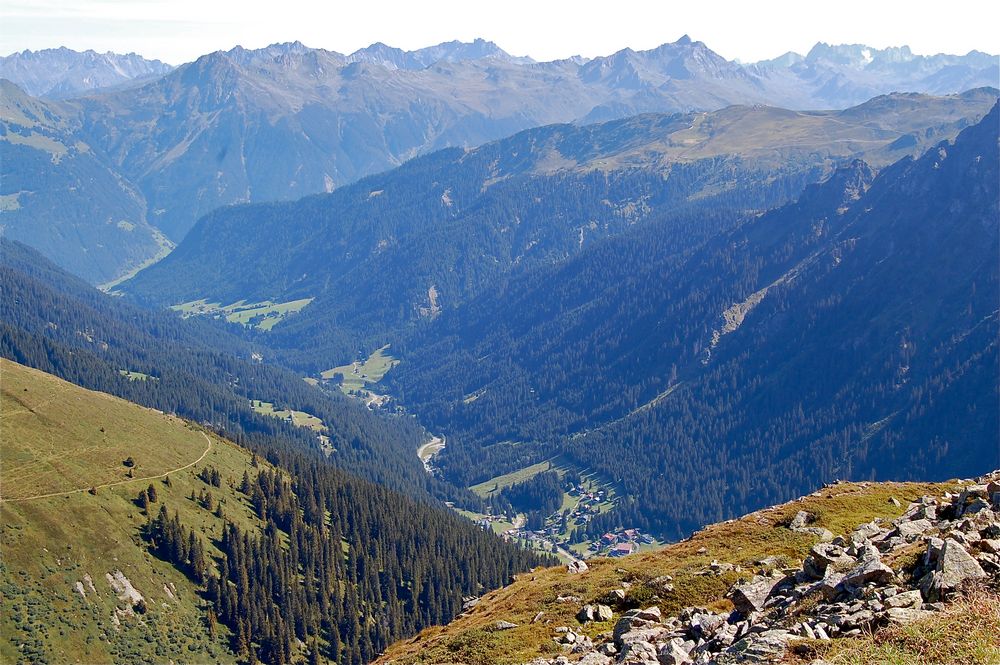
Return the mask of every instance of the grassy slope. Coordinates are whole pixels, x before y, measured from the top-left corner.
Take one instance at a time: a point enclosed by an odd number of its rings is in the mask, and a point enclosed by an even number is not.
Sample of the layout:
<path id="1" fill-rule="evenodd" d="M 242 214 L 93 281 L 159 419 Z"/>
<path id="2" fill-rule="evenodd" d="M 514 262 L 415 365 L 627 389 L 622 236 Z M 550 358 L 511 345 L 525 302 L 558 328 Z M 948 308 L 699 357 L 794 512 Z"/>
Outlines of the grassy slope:
<path id="1" fill-rule="evenodd" d="M 0 568 L 0 662 L 233 662 L 226 648 L 227 633 L 221 626 L 215 639 L 209 635 L 195 587 L 173 567 L 149 554 L 139 534 L 146 518 L 134 501 L 140 490 L 154 483 L 158 499 L 152 510 L 164 503 L 170 512 L 179 511 L 182 522 L 200 531 L 210 554 L 219 555 L 210 542 L 221 534 L 222 521 L 189 499 L 191 492 L 211 491 L 215 500 L 222 500 L 226 518 L 250 529 L 260 526 L 240 494 L 228 486 L 229 481 L 239 484 L 245 469 L 254 474 L 249 454 L 231 443 L 208 434 L 213 444 L 201 463 L 169 475 L 170 487 L 163 479 L 128 482 L 90 494 L 85 492 L 31 500 L 6 500 L 0 504 L 0 545 L 4 554 Z M 97 484 L 111 474 L 121 476 L 121 459 L 133 454 L 141 470 L 166 470 L 195 461 L 206 449 L 206 440 L 195 426 L 96 392 L 87 391 L 40 372 L 2 360 L 4 426 L 0 433 L 0 449 L 3 455 L 0 481 L 5 497 L 26 496 L 33 493 L 30 476 L 19 475 L 7 460 L 9 450 L 22 457 L 36 448 L 40 452 L 62 452 L 65 458 L 81 460 L 80 449 L 91 445 L 94 437 L 73 434 L 107 429 L 101 441 L 106 448 L 90 467 L 76 463 L 72 477 L 47 476 L 47 488 L 64 481 L 64 490 Z M 142 617 L 115 613 L 129 605 L 116 597 L 105 575 L 120 569 L 145 599 L 150 611 Z M 34 424 L 24 415 L 18 423 L 7 417 L 13 401 L 9 393 L 27 388 L 31 395 L 58 394 L 60 399 L 32 404 Z M 208 486 L 195 475 L 208 464 L 220 470 L 223 480 L 221 489 Z M 52 431 L 65 431 L 63 438 L 51 438 Z M 83 581 L 85 599 L 74 587 Z M 88 574 L 97 593 L 85 582 Z"/>
<path id="2" fill-rule="evenodd" d="M 341 390 L 346 393 L 355 390 L 363 389 L 370 384 L 378 383 L 392 367 L 400 362 L 388 352 L 389 344 L 372 353 L 364 362 L 355 361 L 349 364 L 332 368 L 321 373 L 321 378 L 327 380 L 332 379 L 334 375 L 339 373 L 344 376 Z"/>
<path id="3" fill-rule="evenodd" d="M 642 553 L 621 559 L 588 560 L 590 571 L 582 575 L 568 575 L 563 566 L 521 575 L 513 585 L 488 594 L 470 614 L 459 618 L 447 626 L 427 629 L 417 636 L 394 645 L 380 662 L 419 663 L 463 662 L 478 665 L 526 662 L 535 656 L 559 653 L 551 639 L 555 627 L 562 625 L 580 627 L 574 616 L 581 604 L 556 602 L 557 596 L 578 596 L 582 603 L 596 600 L 626 581 L 641 581 L 667 574 L 673 576 L 676 590 L 658 603 L 667 616 L 689 605 L 724 609 L 732 605 L 722 596 L 737 579 L 760 567 L 753 563 L 769 556 L 783 557 L 787 563 L 803 559 L 816 538 L 791 531 L 783 526 L 798 510 L 808 510 L 818 516 L 818 524 L 840 535 L 876 517 L 893 518 L 905 509 L 895 507 L 888 499 L 895 496 L 903 505 L 923 494 L 937 494 L 953 487 L 948 484 L 891 483 L 873 484 L 842 483 L 793 502 L 759 511 L 737 520 L 712 525 L 684 541 L 655 552 Z M 701 574 L 713 559 L 743 566 L 744 573 L 727 572 L 719 576 Z M 500 619 L 520 624 L 516 629 L 494 632 L 487 628 Z M 595 634 L 609 629 L 611 624 L 589 624 L 586 632 Z M 545 613 L 540 621 L 532 625 L 531 620 L 539 610 Z M 1000 627 L 994 614 L 992 629 Z"/>

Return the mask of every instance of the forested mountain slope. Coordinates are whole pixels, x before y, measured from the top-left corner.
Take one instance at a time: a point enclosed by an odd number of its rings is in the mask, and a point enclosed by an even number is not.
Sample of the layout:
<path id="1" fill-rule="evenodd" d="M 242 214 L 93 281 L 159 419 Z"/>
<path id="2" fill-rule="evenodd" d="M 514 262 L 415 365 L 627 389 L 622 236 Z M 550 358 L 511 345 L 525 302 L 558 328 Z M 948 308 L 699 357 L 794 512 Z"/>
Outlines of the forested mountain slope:
<path id="1" fill-rule="evenodd" d="M 650 112 L 712 111 L 731 105 L 761 104 L 796 109 L 842 109 L 894 90 L 947 95 L 997 83 L 996 57 L 974 52 L 963 56 L 915 56 L 906 49 L 873 50 L 858 46 L 819 46 L 807 55 L 750 65 L 725 60 L 703 43 L 686 38 L 645 51 L 625 49 L 604 57 L 538 63 L 513 57 L 489 42 L 450 42 L 408 53 L 378 43 L 347 56 L 293 42 L 253 50 L 240 47 L 208 54 L 145 83 L 100 90 L 68 101 L 66 113 L 76 119 L 68 145 L 84 143 L 109 163 L 122 186 L 139 194 L 145 218 L 115 213 L 115 192 L 94 191 L 87 204 L 95 211 L 93 223 L 149 224 L 171 242 L 179 242 L 200 217 L 223 205 L 292 199 L 329 190 L 399 165 L 413 157 L 449 146 L 475 146 L 532 127 L 561 122 L 598 122 Z M 117 264 L 63 261 L 79 252 L 74 236 L 59 237 L 62 217 L 49 215 L 53 208 L 23 197 L 21 215 L 46 228 L 19 237 L 95 284 L 126 275 L 137 263 L 157 257 L 156 245 L 139 255 L 123 251 Z M 43 58 L 56 72 L 22 54 L 11 55 L 12 76 L 27 85 L 76 74 L 61 64 L 59 50 Z M 113 260 L 119 241 L 128 250 L 129 237 L 106 234 L 103 253 Z M 3 160 L 15 173 L 23 171 L 21 151 L 13 151 Z M 69 208 L 79 204 L 58 186 L 42 202 L 60 193 Z M 121 76 L 132 76 L 132 64 L 121 63 Z M 96 252 L 102 248 L 88 237 L 85 249 Z"/>
<path id="2" fill-rule="evenodd" d="M 752 219 L 696 248 L 679 247 L 672 224 L 661 222 L 597 245 L 565 264 L 529 271 L 483 297 L 441 317 L 433 328 L 396 349 L 405 360 L 387 379 L 390 388 L 429 424 L 448 436 L 448 446 L 435 461 L 447 477 L 462 485 L 478 482 L 558 453 L 621 483 L 636 503 L 623 506 L 625 523 L 644 524 L 676 537 L 704 523 L 772 502 L 831 478 L 936 478 L 972 474 L 998 462 L 998 243 L 997 106 L 980 123 L 915 159 L 905 158 L 877 175 L 861 161 L 842 168 L 822 184 L 809 187 L 797 202 Z M 590 528 L 598 532 L 608 524 L 596 519 Z"/>
<path id="3" fill-rule="evenodd" d="M 506 584 L 513 573 L 547 561 L 503 542 L 454 514 L 338 472 L 315 455 L 258 442 L 250 451 L 187 422 L 67 382 L 7 360 L 0 360 L 3 464 L 0 584 L 4 588 L 0 656 L 8 663 L 105 662 L 305 662 L 308 658 L 355 664 L 368 663 L 392 641 L 457 615 L 464 597 Z"/>
<path id="4" fill-rule="evenodd" d="M 306 384 L 298 375 L 262 361 L 267 352 L 237 337 L 215 322 L 197 319 L 184 321 L 172 313 L 147 311 L 104 294 L 59 269 L 31 249 L 12 241 L 0 239 L 0 282 L 4 296 L 0 301 L 0 352 L 2 356 L 54 374 L 88 388 L 106 392 L 194 420 L 215 429 L 284 448 L 325 452 L 333 465 L 417 497 L 451 497 L 461 502 L 476 500 L 471 494 L 457 491 L 426 475 L 415 453 L 425 435 L 410 419 L 377 416 L 341 395 Z M 322 426 L 309 428 L 253 410 L 251 400 L 273 403 L 276 410 L 297 411 L 317 418 Z"/>
<path id="5" fill-rule="evenodd" d="M 844 159 L 861 156 L 880 166 L 953 134 L 995 102 L 995 90 L 981 90 L 954 97 L 893 95 L 841 112 L 802 113 L 767 107 L 733 107 L 709 114 L 647 115 L 591 126 L 556 125 L 527 131 L 470 151 L 446 150 L 414 160 L 393 171 L 366 179 L 326 196 L 310 197 L 297 202 L 223 208 L 203 218 L 173 254 L 120 287 L 130 296 L 162 306 L 203 299 L 218 303 L 315 298 L 297 317 L 275 327 L 264 344 L 289 351 L 283 358 L 312 373 L 349 361 L 360 347 L 376 348 L 408 326 L 423 324 L 518 271 L 566 260 L 600 239 L 656 218 L 699 210 L 730 211 L 715 222 L 678 227 L 679 242 L 693 242 L 735 221 L 742 212 L 769 208 L 789 200 Z"/>

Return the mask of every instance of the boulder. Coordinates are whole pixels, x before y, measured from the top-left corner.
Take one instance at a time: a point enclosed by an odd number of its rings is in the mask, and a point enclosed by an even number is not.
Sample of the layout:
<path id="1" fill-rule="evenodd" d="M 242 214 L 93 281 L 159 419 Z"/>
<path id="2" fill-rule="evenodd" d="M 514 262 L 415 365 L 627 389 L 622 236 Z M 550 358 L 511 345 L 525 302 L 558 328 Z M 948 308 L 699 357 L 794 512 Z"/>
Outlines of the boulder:
<path id="1" fill-rule="evenodd" d="M 578 574 L 583 573 L 588 571 L 589 569 L 587 565 L 584 561 L 580 560 L 576 560 L 567 565 L 567 572 L 570 574 Z"/>
<path id="2" fill-rule="evenodd" d="M 578 665 L 609 665 L 613 660 L 608 656 L 595 651 L 596 652 L 590 652 L 578 661 Z"/>
<path id="3" fill-rule="evenodd" d="M 500 631 L 505 630 L 509 630 L 517 627 L 518 624 L 503 620 L 498 620 L 493 626 L 495 630 Z"/>
<path id="4" fill-rule="evenodd" d="M 656 649 L 651 643 L 644 641 L 637 641 L 625 645 L 621 651 L 617 658 L 617 662 L 628 665 L 660 665 Z"/>
<path id="5" fill-rule="evenodd" d="M 892 623 L 903 625 L 934 616 L 935 612 L 914 608 L 891 608 L 885 612 L 886 618 Z"/>
<path id="6" fill-rule="evenodd" d="M 609 606 L 601 604 L 596 605 L 595 621 L 602 622 L 610 621 L 613 618 L 614 614 L 612 610 Z"/>
<path id="7" fill-rule="evenodd" d="M 803 571 L 817 579 L 822 578 L 828 568 L 832 566 L 835 571 L 842 572 L 849 570 L 857 564 L 856 560 L 845 552 L 844 548 L 831 542 L 820 542 L 812 548 L 803 565 Z"/>
<path id="8" fill-rule="evenodd" d="M 966 580 L 983 578 L 988 577 L 978 563 L 959 543 L 949 538 L 944 540 L 940 555 L 937 560 L 935 571 L 941 573 L 941 589 L 947 591 L 953 590 Z"/>
<path id="9" fill-rule="evenodd" d="M 908 542 L 912 542 L 928 531 L 933 527 L 932 523 L 926 519 L 918 519 L 914 520 L 901 522 L 894 530 L 891 535 L 899 536 Z"/>
<path id="10" fill-rule="evenodd" d="M 814 516 L 805 511 L 798 511 L 789 524 L 789 528 L 793 530 L 800 529 L 809 525 L 814 520 Z"/>
<path id="11" fill-rule="evenodd" d="M 658 660 L 661 665 L 688 665 L 694 662 L 687 651 L 682 646 L 683 643 L 675 639 L 662 646 L 658 652 Z"/>
<path id="12" fill-rule="evenodd" d="M 751 582 L 740 585 L 735 585 L 730 591 L 730 597 L 734 605 L 739 612 L 745 615 L 762 610 L 768 598 L 776 586 L 780 583 L 782 578 L 755 576 Z"/>
<path id="13" fill-rule="evenodd" d="M 884 606 L 889 609 L 898 608 L 902 608 L 919 609 L 924 601 L 919 590 L 912 590 L 907 592 L 899 593 L 887 598 L 883 602 Z"/>
<path id="14" fill-rule="evenodd" d="M 781 635 L 781 631 L 769 631 L 758 635 L 752 635 L 737 642 L 716 657 L 715 662 L 721 665 L 726 665 L 740 663 L 763 663 L 778 662 L 784 659 L 788 639 L 787 634 Z"/>
<path id="15" fill-rule="evenodd" d="M 844 575 L 843 583 L 852 586 L 859 587 L 869 582 L 874 582 L 880 584 L 886 584 L 892 582 L 895 576 L 893 570 L 875 558 L 868 558 L 859 565 Z"/>

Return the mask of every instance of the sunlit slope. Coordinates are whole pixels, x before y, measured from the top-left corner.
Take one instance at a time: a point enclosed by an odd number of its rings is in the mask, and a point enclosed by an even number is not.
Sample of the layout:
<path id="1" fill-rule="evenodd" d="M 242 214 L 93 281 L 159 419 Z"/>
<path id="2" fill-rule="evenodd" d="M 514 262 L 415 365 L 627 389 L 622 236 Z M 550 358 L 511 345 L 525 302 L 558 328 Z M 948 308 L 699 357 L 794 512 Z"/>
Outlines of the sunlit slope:
<path id="1" fill-rule="evenodd" d="M 233 662 L 226 629 L 219 624 L 211 635 L 197 590 L 181 571 L 150 554 L 140 532 L 147 518 L 136 497 L 151 485 L 157 497 L 148 510 L 155 515 L 162 505 L 200 533 L 210 555 L 219 555 L 211 543 L 219 537 L 224 520 L 190 496 L 210 492 L 226 519 L 250 529 L 259 524 L 243 498 L 229 483 L 238 485 L 245 471 L 255 474 L 250 453 L 183 421 L 100 393 L 83 389 L 46 374 L 5 360 L 1 361 L 2 389 L 0 541 L 3 556 L 0 565 L 0 663 Z M 217 488 L 199 479 L 198 474 L 205 467 L 218 469 L 222 482 Z M 122 464 L 132 456 L 134 467 Z"/>

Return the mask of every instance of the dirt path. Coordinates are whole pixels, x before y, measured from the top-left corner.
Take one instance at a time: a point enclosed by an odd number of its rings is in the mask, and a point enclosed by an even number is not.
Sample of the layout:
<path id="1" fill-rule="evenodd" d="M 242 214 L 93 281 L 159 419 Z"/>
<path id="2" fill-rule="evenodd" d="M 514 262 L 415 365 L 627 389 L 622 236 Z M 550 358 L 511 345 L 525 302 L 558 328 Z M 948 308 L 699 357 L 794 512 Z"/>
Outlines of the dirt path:
<path id="1" fill-rule="evenodd" d="M 201 462 L 211 450 L 212 446 L 212 440 L 203 432 L 199 432 L 205 439 L 207 444 L 206 448 L 199 458 L 183 466 L 159 474 L 137 478 L 129 478 L 124 480 L 93 486 L 96 489 L 102 489 L 126 484 L 136 482 L 142 482 L 162 478 L 166 476 L 189 468 Z M 78 489 L 37 495 L 27 497 L 11 498 L 4 498 L 0 497 L 0 503 L 7 502 L 18 502 L 67 495 L 89 491 L 92 487 L 87 487 Z"/>

